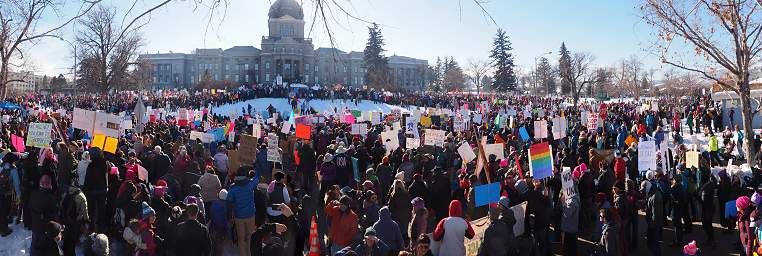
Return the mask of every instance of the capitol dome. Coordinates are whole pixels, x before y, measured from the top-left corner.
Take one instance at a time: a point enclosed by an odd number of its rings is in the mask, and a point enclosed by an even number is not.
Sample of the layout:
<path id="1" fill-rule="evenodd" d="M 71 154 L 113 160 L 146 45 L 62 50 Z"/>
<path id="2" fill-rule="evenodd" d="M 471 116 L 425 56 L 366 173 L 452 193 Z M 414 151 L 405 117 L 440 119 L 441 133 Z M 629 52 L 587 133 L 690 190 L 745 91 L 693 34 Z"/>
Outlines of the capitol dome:
<path id="1" fill-rule="evenodd" d="M 302 8 L 299 3 L 294 0 L 277 0 L 271 7 L 268 14 L 269 18 L 280 18 L 287 15 L 292 17 L 296 19 L 303 19 L 303 12 Z"/>

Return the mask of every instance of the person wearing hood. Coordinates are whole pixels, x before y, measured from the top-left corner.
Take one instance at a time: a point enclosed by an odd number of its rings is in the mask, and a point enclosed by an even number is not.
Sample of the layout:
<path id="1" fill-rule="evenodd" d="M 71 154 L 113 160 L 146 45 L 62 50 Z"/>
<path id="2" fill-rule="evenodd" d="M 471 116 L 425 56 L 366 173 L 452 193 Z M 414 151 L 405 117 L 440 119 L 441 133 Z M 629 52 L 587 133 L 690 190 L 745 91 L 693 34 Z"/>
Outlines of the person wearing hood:
<path id="1" fill-rule="evenodd" d="M 393 255 L 397 253 L 405 248 L 405 242 L 403 238 L 401 230 L 398 224 L 392 217 L 389 208 L 385 206 L 378 210 L 379 215 L 379 219 L 374 223 L 372 227 L 375 231 L 378 237 L 381 241 L 385 242 L 388 246 Z"/>
<path id="2" fill-rule="evenodd" d="M 249 166 L 241 166 L 236 172 L 236 180 L 229 189 L 227 196 L 227 200 L 232 206 L 233 213 L 238 242 L 239 255 L 244 256 L 250 255 L 249 240 L 249 235 L 253 233 L 257 229 L 255 219 L 257 210 L 255 204 L 255 197 L 253 192 L 256 188 L 258 182 L 257 177 L 247 178 Z"/>
<path id="3" fill-rule="evenodd" d="M 413 182 L 409 185 L 408 190 L 411 198 L 420 197 L 426 202 L 430 202 L 430 191 L 421 174 L 414 174 L 413 177 Z"/>
<path id="4" fill-rule="evenodd" d="M 59 214 L 58 204 L 55 196 L 52 191 L 52 183 L 51 178 L 47 175 L 43 175 L 39 181 L 39 188 L 31 192 L 29 202 L 29 211 L 31 218 L 30 218 L 32 225 L 32 247 L 34 248 L 36 243 L 40 242 L 45 238 L 46 226 L 49 222 L 54 220 Z"/>
<path id="5" fill-rule="evenodd" d="M 579 232 L 579 214 L 581 205 L 578 194 L 567 195 L 563 193 L 559 200 L 562 204 L 562 213 L 561 229 L 563 232 L 563 247 L 564 255 L 577 255 L 578 251 L 577 246 L 578 241 L 577 239 Z"/>
<path id="6" fill-rule="evenodd" d="M 336 148 L 336 154 L 332 157 L 336 167 L 336 174 L 335 179 L 336 183 L 341 187 L 349 186 L 353 176 L 352 162 L 350 158 L 347 153 L 347 149 L 340 145 Z"/>
<path id="7" fill-rule="evenodd" d="M 439 256 L 460 256 L 465 255 L 464 237 L 471 239 L 476 235 L 470 223 L 462 217 L 462 207 L 459 200 L 452 200 L 449 206 L 449 217 L 443 219 L 439 221 L 433 233 L 433 237 L 435 241 L 441 241 L 441 246 L 439 252 Z"/>
<path id="8" fill-rule="evenodd" d="M 702 224 L 703 229 L 706 234 L 706 241 L 702 243 L 713 247 L 715 243 L 714 238 L 713 218 L 715 210 L 714 202 L 716 186 L 717 181 L 714 175 L 707 175 L 708 181 L 701 185 L 698 192 L 700 196 Z M 701 179 L 705 178 L 703 174 Z"/>
<path id="9" fill-rule="evenodd" d="M 599 246 L 598 255 L 605 256 L 617 256 L 622 254 L 622 249 L 619 237 L 618 225 L 615 221 L 616 218 L 613 215 L 610 209 L 600 209 L 599 212 L 600 216 L 599 217 L 600 222 L 603 224 L 603 229 L 600 240 L 598 244 Z M 660 255 L 659 253 L 654 255 Z"/>
<path id="10" fill-rule="evenodd" d="M 397 255 L 397 252 L 389 247 L 385 241 L 378 235 L 376 230 L 372 226 L 366 229 L 364 234 L 364 238 L 361 243 L 354 247 L 354 251 L 359 255 L 377 255 L 381 256 L 388 255 Z"/>
<path id="11" fill-rule="evenodd" d="M 647 228 L 647 246 L 652 255 L 661 255 L 661 248 L 660 244 L 662 233 L 663 224 L 665 219 L 664 210 L 664 205 L 661 191 L 650 181 L 646 180 L 641 183 L 641 191 L 647 197 L 646 208 L 645 208 Z"/>
<path id="12" fill-rule="evenodd" d="M 485 231 L 482 237 L 482 241 L 479 247 L 477 255 L 480 256 L 494 256 L 513 255 L 509 250 L 511 245 L 508 239 L 509 233 L 509 229 L 511 229 L 510 233 L 512 233 L 512 225 L 510 226 L 501 219 L 502 206 L 498 205 L 493 207 L 490 207 L 488 215 L 490 220 L 490 224 Z M 509 208 L 508 211 L 512 211 Z"/>
<path id="13" fill-rule="evenodd" d="M 319 179 L 321 183 L 321 195 L 324 195 L 331 186 L 336 185 L 336 170 L 337 172 L 336 166 L 333 162 L 333 155 L 330 153 L 326 153 L 323 157 L 323 162 L 320 166 L 318 170 L 319 175 Z"/>
<path id="14" fill-rule="evenodd" d="M 205 207 L 209 208 L 212 202 L 218 200 L 218 193 L 222 190 L 222 185 L 219 178 L 215 173 L 214 168 L 208 167 L 206 171 L 198 180 L 198 184 L 201 189 L 200 195 Z M 205 212 L 208 212 L 208 209 L 205 209 Z"/>
<path id="15" fill-rule="evenodd" d="M 394 179 L 395 174 L 389 162 L 389 157 L 385 155 L 379 165 L 375 168 L 376 172 L 380 185 L 382 200 L 385 202 L 389 200 L 390 195 L 389 191 L 393 184 L 395 177 Z"/>
<path id="16" fill-rule="evenodd" d="M 90 220 L 89 219 L 87 208 L 87 200 L 79 188 L 75 186 L 71 186 L 63 200 L 61 208 L 62 208 L 61 219 L 64 225 L 67 227 L 64 232 L 63 241 L 63 252 L 67 255 L 73 255 L 75 252 L 75 246 L 81 234 L 80 227 Z"/>
<path id="17" fill-rule="evenodd" d="M 92 162 L 88 165 L 84 184 L 82 189 L 86 196 L 88 205 L 89 215 L 97 233 L 106 225 L 108 217 L 106 217 L 106 199 L 109 185 L 109 181 L 108 177 L 110 169 L 109 164 L 103 155 L 103 152 L 97 148 L 93 148 L 90 152 Z"/>
<path id="18" fill-rule="evenodd" d="M 330 220 L 329 236 L 331 239 L 331 255 L 334 255 L 338 251 L 345 247 L 350 246 L 354 238 L 358 231 L 358 215 L 350 208 L 352 204 L 352 200 L 349 196 L 343 195 L 340 200 L 333 200 L 325 207 L 325 211 Z"/>
<path id="19" fill-rule="evenodd" d="M 416 238 L 420 236 L 428 233 L 428 211 L 426 207 L 423 199 L 419 197 L 416 197 L 411 200 L 410 204 L 412 205 L 412 220 L 408 226 L 408 232 L 410 239 L 411 243 L 411 247 L 415 248 L 417 240 Z"/>
<path id="20" fill-rule="evenodd" d="M 618 149 L 615 153 L 615 157 L 613 167 L 615 176 L 617 181 L 619 181 L 624 182 L 624 181 L 626 177 L 626 170 L 627 166 L 625 160 L 622 156 Z"/>
<path id="21" fill-rule="evenodd" d="M 412 206 L 410 203 L 411 198 L 407 190 L 404 186 L 403 180 L 395 180 L 392 186 L 392 189 L 389 197 L 388 206 L 392 216 L 392 219 L 395 220 L 400 227 L 404 227 L 401 230 L 402 235 L 407 244 L 408 238 L 409 240 L 407 228 L 410 222 L 412 213 Z"/>
<path id="22" fill-rule="evenodd" d="M 751 255 L 754 250 L 754 241 L 757 239 L 754 232 L 751 226 L 751 222 L 750 217 L 755 208 L 752 204 L 751 199 L 747 196 L 741 196 L 736 199 L 737 217 L 737 223 L 739 231 L 739 236 L 741 244 L 743 249 L 744 255 Z"/>
<path id="23" fill-rule="evenodd" d="M 18 170 L 15 165 L 17 158 L 15 154 L 4 152 L 2 168 L 0 168 L 0 220 L 4 220 L 8 219 L 14 201 L 22 196 L 21 191 L 21 181 Z M 8 228 L 8 223 L 5 221 L 0 221 L 0 236 L 5 237 L 12 233 L 12 229 Z"/>
<path id="24" fill-rule="evenodd" d="M 88 166 L 92 161 L 91 160 L 90 154 L 88 151 L 84 151 L 81 155 L 81 160 L 77 163 L 78 183 L 81 188 L 84 185 Z"/>

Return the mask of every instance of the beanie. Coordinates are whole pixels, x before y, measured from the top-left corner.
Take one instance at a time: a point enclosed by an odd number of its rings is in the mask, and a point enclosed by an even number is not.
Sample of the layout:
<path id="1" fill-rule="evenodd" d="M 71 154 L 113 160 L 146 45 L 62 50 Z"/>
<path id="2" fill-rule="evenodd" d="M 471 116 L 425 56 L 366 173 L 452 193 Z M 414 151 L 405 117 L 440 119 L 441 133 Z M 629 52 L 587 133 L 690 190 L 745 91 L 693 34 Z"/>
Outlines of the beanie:
<path id="1" fill-rule="evenodd" d="M 146 202 L 143 202 L 142 205 L 142 217 L 143 219 L 147 219 L 148 217 L 156 215 L 155 214 L 155 210 L 149 206 Z"/>
<path id="2" fill-rule="evenodd" d="M 751 201 L 749 197 L 747 196 L 740 196 L 736 201 L 736 207 L 739 209 L 746 209 L 751 203 Z"/>

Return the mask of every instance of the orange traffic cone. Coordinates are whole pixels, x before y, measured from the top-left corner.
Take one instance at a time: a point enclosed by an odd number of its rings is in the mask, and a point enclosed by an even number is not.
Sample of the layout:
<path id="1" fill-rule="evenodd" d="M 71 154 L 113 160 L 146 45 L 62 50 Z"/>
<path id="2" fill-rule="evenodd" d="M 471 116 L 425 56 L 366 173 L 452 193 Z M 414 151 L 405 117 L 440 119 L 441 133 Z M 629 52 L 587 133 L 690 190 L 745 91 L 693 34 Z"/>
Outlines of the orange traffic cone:
<path id="1" fill-rule="evenodd" d="M 320 244 L 318 238 L 318 234 L 317 227 L 316 218 L 317 217 L 313 216 L 311 221 L 311 225 L 309 234 L 310 248 L 308 256 L 319 256 L 320 254 Z"/>

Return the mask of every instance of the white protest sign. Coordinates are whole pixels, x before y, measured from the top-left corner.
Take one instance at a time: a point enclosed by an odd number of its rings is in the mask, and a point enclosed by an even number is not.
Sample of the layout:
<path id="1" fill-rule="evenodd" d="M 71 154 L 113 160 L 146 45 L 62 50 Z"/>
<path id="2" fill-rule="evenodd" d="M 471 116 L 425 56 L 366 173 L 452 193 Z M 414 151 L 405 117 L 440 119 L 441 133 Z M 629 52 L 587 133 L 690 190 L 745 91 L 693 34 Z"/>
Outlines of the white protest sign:
<path id="1" fill-rule="evenodd" d="M 255 137 L 260 138 L 261 136 L 262 130 L 261 132 L 261 127 L 259 123 L 254 123 L 253 126 L 252 135 Z"/>
<path id="2" fill-rule="evenodd" d="M 504 155 L 504 147 L 503 143 L 496 143 L 494 144 L 489 144 L 483 145 L 485 156 L 489 157 L 491 155 L 495 155 L 497 160 L 501 160 L 505 158 Z"/>
<path id="3" fill-rule="evenodd" d="M 547 121 L 545 120 L 541 120 L 539 121 L 534 121 L 534 138 L 537 139 L 543 139 L 548 137 L 547 126 Z"/>
<path id="4" fill-rule="evenodd" d="M 588 122 L 588 131 L 590 132 L 594 132 L 597 130 L 598 126 L 598 114 L 596 113 L 590 113 L 587 120 Z"/>
<path id="5" fill-rule="evenodd" d="M 278 136 L 274 133 L 269 133 L 268 135 L 267 156 L 267 161 L 274 162 L 281 162 L 281 158 L 279 150 L 279 140 Z"/>
<path id="6" fill-rule="evenodd" d="M 399 142 L 398 134 L 396 130 L 392 130 L 394 131 L 390 131 L 382 132 L 381 135 L 383 141 L 383 145 L 385 146 L 387 151 L 391 151 L 396 149 L 400 147 Z"/>
<path id="7" fill-rule="evenodd" d="M 190 139 L 191 141 L 195 141 L 198 139 L 203 143 L 210 143 L 214 141 L 215 137 L 213 134 L 211 134 L 195 131 L 191 131 L 189 140 Z"/>
<path id="8" fill-rule="evenodd" d="M 574 184 L 574 183 L 572 175 L 572 171 L 570 167 L 563 167 L 563 171 L 561 175 L 562 179 L 562 190 L 567 199 L 567 200 L 578 193 L 577 188 Z"/>
<path id="9" fill-rule="evenodd" d="M 559 139 L 566 137 L 566 131 L 567 127 L 565 126 L 566 124 L 566 118 L 564 117 L 556 117 L 552 119 L 553 126 L 552 129 L 554 139 L 558 140 Z"/>
<path id="10" fill-rule="evenodd" d="M 474 124 L 475 123 L 480 124 L 482 123 L 482 114 L 475 114 L 472 119 L 473 119 Z"/>
<path id="11" fill-rule="evenodd" d="M 638 170 L 642 172 L 649 170 L 657 170 L 656 153 L 656 146 L 654 141 L 643 141 L 638 144 Z"/>
<path id="12" fill-rule="evenodd" d="M 88 134 L 93 135 L 93 128 L 95 121 L 95 111 L 91 111 L 77 108 L 74 108 L 72 127 L 78 129 L 83 130 L 88 132 Z"/>
<path id="13" fill-rule="evenodd" d="M 409 149 L 416 149 L 420 147 L 420 139 L 412 138 L 406 138 L 406 148 Z"/>
<path id="14" fill-rule="evenodd" d="M 465 131 L 465 121 L 463 117 L 457 117 L 453 122 L 453 127 L 454 131 L 458 132 L 462 132 Z"/>
<path id="15" fill-rule="evenodd" d="M 103 134 L 110 137 L 120 137 L 122 130 L 121 126 L 122 120 L 121 116 L 106 113 L 102 112 L 96 112 L 95 118 L 95 122 L 93 134 Z"/>
<path id="16" fill-rule="evenodd" d="M 433 129 L 426 129 L 425 132 L 424 145 L 428 145 L 435 146 L 444 147 L 444 141 L 446 137 L 446 131 Z"/>
<path id="17" fill-rule="evenodd" d="M 476 157 L 475 153 L 471 147 L 468 143 L 465 142 L 461 144 L 461 145 L 457 150 L 462 159 L 467 163 L 473 161 Z"/>
<path id="18" fill-rule="evenodd" d="M 513 226 L 513 228 L 514 234 L 518 236 L 524 234 L 525 229 L 524 225 L 525 223 L 524 219 L 527 205 L 527 201 L 522 203 L 511 207 L 512 212 L 513 211 L 516 221 L 516 222 Z"/>
<path id="19" fill-rule="evenodd" d="M 364 136 L 367 135 L 368 131 L 368 129 L 367 124 L 363 123 L 355 123 L 357 124 L 352 124 L 351 134 L 354 135 L 360 135 Z"/>
<path id="20" fill-rule="evenodd" d="M 380 112 L 371 112 L 371 124 L 373 125 L 377 125 L 381 123 L 381 117 L 382 113 Z"/>
<path id="21" fill-rule="evenodd" d="M 285 134 L 289 134 L 291 129 L 291 125 L 290 121 L 286 121 L 285 123 L 284 121 L 282 128 L 281 127 L 281 132 Z"/>
<path id="22" fill-rule="evenodd" d="M 51 142 L 51 138 L 52 124 L 50 123 L 30 123 L 28 127 L 28 132 L 26 140 L 26 146 L 30 146 L 40 148 L 45 148 L 50 147 Z"/>

